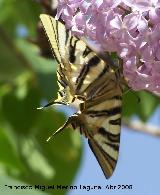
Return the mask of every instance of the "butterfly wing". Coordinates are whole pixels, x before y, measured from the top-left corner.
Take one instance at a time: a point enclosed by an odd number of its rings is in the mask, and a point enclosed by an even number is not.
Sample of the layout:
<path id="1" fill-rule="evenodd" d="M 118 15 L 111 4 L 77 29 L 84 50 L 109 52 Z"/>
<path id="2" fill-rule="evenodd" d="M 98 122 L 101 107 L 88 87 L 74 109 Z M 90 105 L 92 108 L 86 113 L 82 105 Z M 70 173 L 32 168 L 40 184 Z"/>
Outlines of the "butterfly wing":
<path id="1" fill-rule="evenodd" d="M 101 59 L 81 40 L 71 35 L 70 31 L 66 30 L 65 26 L 50 16 L 43 14 L 40 17 L 47 36 L 49 40 L 53 53 L 59 65 L 58 66 L 57 74 L 58 78 L 59 90 L 58 101 L 70 103 L 75 95 L 81 95 L 86 98 L 85 107 L 86 105 L 85 111 L 76 117 L 72 124 L 73 128 L 78 130 L 88 137 L 88 141 L 89 145 L 96 157 L 104 173 L 107 178 L 111 176 L 115 168 L 118 157 L 120 137 L 121 108 L 122 90 L 118 82 L 119 75 L 114 72 L 110 67 L 107 62 Z M 87 136 L 91 134 L 91 137 Z"/>
<path id="2" fill-rule="evenodd" d="M 88 142 L 92 151 L 95 155 L 107 179 L 108 178 L 112 175 L 112 174 L 116 166 L 116 164 L 118 159 L 119 149 L 120 139 L 121 117 L 121 109 L 122 103 L 121 96 L 113 96 L 113 97 L 91 107 L 87 110 L 86 115 L 86 120 L 89 125 L 89 129 L 92 129 L 93 135 L 92 133 L 92 138 L 88 140 Z"/>
<path id="3" fill-rule="evenodd" d="M 69 63 L 64 63 L 64 60 L 67 61 L 69 60 L 65 57 L 68 57 L 65 47 L 65 40 L 67 36 L 70 36 L 70 32 L 66 31 L 65 27 L 61 23 L 57 21 L 49 15 L 41 14 L 40 17 L 41 21 L 47 37 L 49 41 L 52 51 L 53 54 L 58 64 L 57 74 L 58 80 L 59 89 L 58 94 L 58 99 L 55 101 L 62 102 L 66 102 L 64 103 L 70 102 L 72 97 L 73 91 L 69 81 L 68 75 L 71 70 Z"/>
<path id="4" fill-rule="evenodd" d="M 52 17 L 48 15 L 42 14 L 41 13 L 40 18 L 42 23 L 49 41 L 54 55 L 58 63 L 58 68 L 57 72 L 59 88 L 60 88 L 59 93 L 59 99 L 66 98 L 68 102 L 71 102 L 71 98 L 76 94 L 83 94 L 83 92 L 97 76 L 101 74 L 101 70 L 106 69 L 106 63 L 102 60 L 81 40 L 73 36 L 71 36 L 71 32 L 67 30 L 63 24 Z"/>

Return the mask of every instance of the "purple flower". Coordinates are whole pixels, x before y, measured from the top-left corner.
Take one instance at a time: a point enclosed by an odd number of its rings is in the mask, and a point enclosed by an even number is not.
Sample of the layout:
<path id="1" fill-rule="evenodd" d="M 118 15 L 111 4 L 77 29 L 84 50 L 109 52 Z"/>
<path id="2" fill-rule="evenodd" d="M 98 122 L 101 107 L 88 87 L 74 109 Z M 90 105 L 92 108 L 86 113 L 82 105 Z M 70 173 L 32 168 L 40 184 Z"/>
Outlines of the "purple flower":
<path id="1" fill-rule="evenodd" d="M 118 57 L 120 57 L 123 61 L 124 76 L 128 81 L 129 86 L 136 90 L 147 90 L 156 93 L 160 93 L 160 22 L 160 0 L 59 0 L 59 3 L 57 13 L 57 17 L 62 17 L 68 28 L 70 28 L 75 35 L 86 37 L 90 41 L 95 43 L 100 50 L 111 52 L 116 52 Z"/>

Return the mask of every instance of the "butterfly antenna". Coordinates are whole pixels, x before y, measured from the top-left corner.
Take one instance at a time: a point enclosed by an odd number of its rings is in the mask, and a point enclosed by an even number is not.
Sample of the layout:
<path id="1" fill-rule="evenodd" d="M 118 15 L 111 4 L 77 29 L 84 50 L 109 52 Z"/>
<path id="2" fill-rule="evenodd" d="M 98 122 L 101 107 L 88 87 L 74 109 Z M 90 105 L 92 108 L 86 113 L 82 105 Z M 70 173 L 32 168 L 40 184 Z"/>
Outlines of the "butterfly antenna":
<path id="1" fill-rule="evenodd" d="M 55 104 L 59 104 L 66 105 L 66 104 L 62 102 L 52 101 L 50 102 L 44 106 L 36 108 L 39 110 L 43 109 L 50 106 Z"/>

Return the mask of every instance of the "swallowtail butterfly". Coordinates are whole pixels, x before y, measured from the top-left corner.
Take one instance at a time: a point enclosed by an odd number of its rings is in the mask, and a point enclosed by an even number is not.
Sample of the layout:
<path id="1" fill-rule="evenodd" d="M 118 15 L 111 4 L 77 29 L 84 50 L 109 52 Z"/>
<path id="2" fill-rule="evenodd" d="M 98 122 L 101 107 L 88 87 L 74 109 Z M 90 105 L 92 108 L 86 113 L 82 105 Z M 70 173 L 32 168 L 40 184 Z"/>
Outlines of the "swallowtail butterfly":
<path id="1" fill-rule="evenodd" d="M 74 105 L 78 111 L 70 117 L 68 119 L 63 126 L 58 129 L 52 136 L 69 126 L 77 130 L 87 138 L 90 147 L 103 171 L 106 178 L 109 178 L 112 174 L 115 168 L 117 162 L 119 151 L 121 118 L 122 96 L 122 87 L 120 81 L 120 74 L 118 71 L 114 71 L 106 60 L 101 59 L 96 53 L 89 48 L 85 42 L 72 35 L 70 31 L 66 29 L 64 25 L 49 15 L 41 14 L 40 18 L 49 41 L 54 56 L 58 63 L 57 75 L 59 88 L 57 100 L 46 105 L 56 104 Z"/>

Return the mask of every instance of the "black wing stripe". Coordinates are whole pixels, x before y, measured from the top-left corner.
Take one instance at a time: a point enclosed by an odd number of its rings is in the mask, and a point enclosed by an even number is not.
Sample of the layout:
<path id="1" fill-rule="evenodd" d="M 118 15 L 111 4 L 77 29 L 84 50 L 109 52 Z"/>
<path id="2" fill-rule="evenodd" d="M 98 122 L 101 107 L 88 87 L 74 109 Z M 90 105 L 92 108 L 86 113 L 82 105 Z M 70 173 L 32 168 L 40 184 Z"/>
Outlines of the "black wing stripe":
<path id="1" fill-rule="evenodd" d="M 113 144 L 110 143 L 110 145 L 106 142 L 103 142 L 103 145 L 99 145 L 98 142 L 96 142 L 94 143 L 98 146 L 96 147 L 100 147 L 98 148 L 102 151 L 101 152 L 105 158 L 112 168 L 113 170 L 117 161 L 117 156 L 116 159 L 112 156 L 106 151 L 105 152 L 105 148 L 104 150 L 102 146 L 107 145 L 108 146 L 109 145 L 109 147 L 113 148 L 114 151 L 118 151 L 119 150 L 119 146 L 117 147 Z"/>
<path id="2" fill-rule="evenodd" d="M 110 116 L 118 114 L 122 113 L 121 112 L 121 107 L 115 107 L 113 108 L 109 109 L 111 110 L 97 110 L 99 111 L 95 110 L 92 110 L 86 111 L 86 115 L 87 114 L 91 117 L 95 117 L 106 116 Z"/>
<path id="3" fill-rule="evenodd" d="M 94 141 L 94 143 L 96 146 L 100 151 L 103 155 L 106 160 L 106 164 L 107 163 L 112 167 L 110 168 L 114 169 L 114 167 L 113 163 L 116 163 L 116 160 L 114 159 L 103 150 L 104 149 L 100 147 L 97 143 L 97 142 Z M 94 149 L 91 143 L 91 140 L 88 140 L 89 145 L 92 151 L 95 155 L 96 158 L 100 165 L 103 171 L 103 167 L 102 167 L 98 157 L 96 153 L 95 154 Z"/>
<path id="4" fill-rule="evenodd" d="M 120 127 L 121 123 L 121 118 L 120 118 L 113 120 L 109 120 L 109 124 L 114 125 L 119 125 Z"/>
<path id="5" fill-rule="evenodd" d="M 69 50 L 70 48 L 69 55 L 69 61 L 72 63 L 74 63 L 76 59 L 75 53 L 76 49 L 76 45 L 79 40 L 78 39 L 76 40 L 75 41 L 73 46 L 72 43 L 73 37 L 71 37 L 70 42 L 70 46 Z"/>
<path id="6" fill-rule="evenodd" d="M 57 70 L 58 77 L 60 78 L 63 83 L 65 83 L 66 87 L 68 84 L 67 80 L 63 72 L 59 70 Z M 60 64 L 59 67 L 60 68 L 61 68 Z"/>
<path id="7" fill-rule="evenodd" d="M 113 87 L 111 81 L 112 80 L 109 80 L 100 87 L 98 89 L 95 94 L 96 96 L 97 94 L 102 95 L 108 93 L 111 91 L 113 91 Z M 102 92 L 103 92 L 103 93 L 102 94 Z"/>
<path id="8" fill-rule="evenodd" d="M 109 146 L 114 150 L 118 152 L 119 150 L 119 143 L 117 144 L 118 143 L 114 144 L 116 143 L 106 142 L 106 141 L 103 143 Z"/>
<path id="9" fill-rule="evenodd" d="M 58 75 L 58 77 L 57 82 L 64 88 L 66 88 L 68 86 L 66 82 L 67 81 L 63 79 L 65 78 L 61 76 L 63 75 Z"/>
<path id="10" fill-rule="evenodd" d="M 83 79 L 84 80 L 83 76 L 84 78 L 84 75 L 86 75 L 89 69 L 87 65 L 84 65 L 79 75 L 76 80 L 76 84 L 78 84 L 80 79 Z M 77 87 L 78 89 L 78 86 Z"/>
<path id="11" fill-rule="evenodd" d="M 50 41 L 50 39 L 47 33 L 44 25 L 42 21 L 42 24 L 46 35 L 49 41 L 49 44 L 51 48 L 53 54 L 58 64 L 60 63 L 60 62 L 57 57 L 56 52 L 55 54 L 54 49 Z M 56 36 L 54 27 L 53 26 L 52 22 L 51 22 L 54 33 L 53 37 L 55 35 Z M 56 38 L 55 36 L 55 39 L 57 42 Z M 50 16 L 49 19 L 51 20 Z"/>
<path id="12" fill-rule="evenodd" d="M 69 30 L 66 29 L 66 36 L 65 45 L 67 45 L 67 42 L 70 36 L 68 35 L 70 35 Z"/>
<path id="13" fill-rule="evenodd" d="M 64 88 L 67 87 L 67 83 L 61 79 L 62 80 L 57 80 L 60 85 Z"/>
<path id="14" fill-rule="evenodd" d="M 98 133 L 105 137 L 107 137 L 107 139 L 111 142 L 119 142 L 120 140 L 120 135 L 119 131 L 118 134 L 113 134 L 105 129 L 106 128 L 101 127 L 98 129 Z"/>
<path id="15" fill-rule="evenodd" d="M 120 100 L 122 100 L 122 96 L 118 95 L 113 96 L 111 99 Z"/>
<path id="16" fill-rule="evenodd" d="M 89 71 L 91 67 L 97 66 L 100 61 L 100 58 L 99 57 L 94 55 L 88 62 L 88 63 L 83 66 L 82 70 L 77 78 L 76 82 L 77 86 L 76 91 L 80 90 L 81 87 L 85 78 Z"/>
<path id="17" fill-rule="evenodd" d="M 106 158 L 106 159 L 110 159 L 115 162 L 116 162 L 116 158 L 115 160 L 112 156 L 108 155 L 110 154 L 105 151 L 104 150 L 101 146 L 97 144 L 97 145 L 101 150 L 101 151 Z M 113 169 L 113 165 L 111 163 L 111 165 Z"/>
<path id="18" fill-rule="evenodd" d="M 63 96 L 63 95 L 62 91 L 58 91 L 59 94 L 62 98 Z"/>
<path id="19" fill-rule="evenodd" d="M 103 69 L 102 71 L 97 78 L 98 81 L 105 73 L 109 71 L 109 67 L 108 64 L 106 64 Z"/>
<path id="20" fill-rule="evenodd" d="M 55 23 L 56 21 L 56 31 L 57 41 L 57 45 L 59 53 L 61 57 L 61 59 L 63 59 L 61 53 L 59 46 L 60 46 L 60 40 L 59 42 L 60 39 L 59 34 L 60 36 L 61 32 L 58 32 L 61 30 L 59 26 L 60 24 L 56 19 Z M 64 33 L 65 40 L 64 44 L 68 41 L 66 39 L 68 38 L 66 36 L 67 32 L 65 28 L 65 35 Z M 52 26 L 53 24 L 52 20 L 51 18 Z"/>
<path id="21" fill-rule="evenodd" d="M 52 27 L 52 28 L 54 32 L 55 38 L 56 43 L 57 41 L 57 47 L 60 57 L 61 55 L 59 48 L 59 43 L 58 39 L 57 35 L 58 37 L 58 32 L 56 32 L 55 31 L 54 25 L 51 17 L 49 17 Z M 62 63 L 58 60 L 56 53 L 55 54 L 54 49 L 51 44 L 52 51 L 56 59 L 56 60 L 58 63 L 58 64 Z M 57 20 L 56 23 L 57 25 Z M 55 30 L 57 31 L 57 29 Z"/>
<path id="22" fill-rule="evenodd" d="M 55 28 L 56 32 L 56 38 L 58 50 L 61 57 L 62 58 L 59 46 L 59 34 L 58 29 L 59 29 L 58 25 L 58 21 L 56 21 L 56 30 Z M 53 26 L 54 26 L 53 23 L 52 19 L 50 18 L 52 25 Z"/>
<path id="23" fill-rule="evenodd" d="M 95 85 L 98 80 L 103 76 L 104 76 L 107 71 L 108 73 L 109 68 L 110 67 L 106 64 L 103 69 L 98 76 L 94 81 L 91 81 L 93 82 L 89 84 L 89 86 L 84 90 L 86 91 L 90 88 L 92 87 L 90 86 L 94 86 L 92 90 L 91 89 L 88 95 L 89 96 L 92 98 L 92 97 L 95 93 L 95 92 L 99 87 L 100 86 L 94 87 L 97 85 Z"/>
<path id="24" fill-rule="evenodd" d="M 92 52 L 91 49 L 86 46 L 86 47 L 82 55 L 84 58 L 91 52 Z"/>
<path id="25" fill-rule="evenodd" d="M 63 72 L 62 71 L 60 72 L 58 69 L 57 72 L 59 76 L 60 78 L 61 76 L 61 79 L 65 78 L 65 76 Z M 63 67 L 59 66 L 61 71 L 61 68 L 62 70 L 62 68 Z"/>

